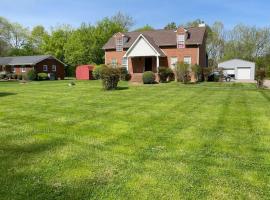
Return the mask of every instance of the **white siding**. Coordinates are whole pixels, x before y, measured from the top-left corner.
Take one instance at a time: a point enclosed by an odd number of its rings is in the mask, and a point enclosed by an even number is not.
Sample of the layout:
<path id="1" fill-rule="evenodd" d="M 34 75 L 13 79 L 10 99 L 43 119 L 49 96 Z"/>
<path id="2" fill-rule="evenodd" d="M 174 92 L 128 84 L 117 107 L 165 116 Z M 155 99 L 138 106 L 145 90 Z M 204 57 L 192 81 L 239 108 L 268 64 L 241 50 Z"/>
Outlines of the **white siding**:
<path id="1" fill-rule="evenodd" d="M 153 48 L 147 43 L 143 37 L 141 37 L 138 42 L 137 42 L 129 53 L 128 56 L 131 57 L 138 57 L 142 56 L 140 57 L 152 56 L 156 56 L 157 54 Z"/>

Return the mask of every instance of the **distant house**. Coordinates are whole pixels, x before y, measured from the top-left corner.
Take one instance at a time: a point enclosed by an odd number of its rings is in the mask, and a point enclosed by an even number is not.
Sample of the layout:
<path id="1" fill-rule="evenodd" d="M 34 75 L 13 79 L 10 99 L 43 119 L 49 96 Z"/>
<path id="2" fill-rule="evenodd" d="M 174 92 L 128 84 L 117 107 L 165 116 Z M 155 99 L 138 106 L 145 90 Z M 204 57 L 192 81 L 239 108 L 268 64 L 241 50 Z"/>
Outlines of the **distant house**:
<path id="1" fill-rule="evenodd" d="M 232 59 L 218 64 L 218 68 L 222 68 L 224 73 L 229 75 L 237 80 L 249 80 L 253 81 L 255 78 L 255 63 L 239 59 Z"/>
<path id="2" fill-rule="evenodd" d="M 152 71 L 156 74 L 159 66 L 169 67 L 174 68 L 177 62 L 184 62 L 188 64 L 197 64 L 203 67 L 207 67 L 206 39 L 207 37 L 205 25 L 200 25 L 200 27 L 188 28 L 186 29 L 181 27 L 176 30 L 158 30 L 138 32 L 118 33 L 113 36 L 103 47 L 105 51 L 105 64 L 121 65 L 127 68 L 132 77 L 131 81 L 141 81 L 142 73 L 146 71 Z"/>
<path id="3" fill-rule="evenodd" d="M 48 55 L 40 55 L 38 56 L 27 56 L 5 57 L 0 57 L 0 71 L 5 71 L 19 75 L 22 74 L 20 75 L 26 74 L 29 70 L 34 69 L 38 73 L 45 72 L 43 73 L 48 73 L 49 76 L 54 76 L 56 79 L 61 78 L 59 79 L 64 79 L 65 75 L 65 64 L 59 60 L 52 56 Z"/>

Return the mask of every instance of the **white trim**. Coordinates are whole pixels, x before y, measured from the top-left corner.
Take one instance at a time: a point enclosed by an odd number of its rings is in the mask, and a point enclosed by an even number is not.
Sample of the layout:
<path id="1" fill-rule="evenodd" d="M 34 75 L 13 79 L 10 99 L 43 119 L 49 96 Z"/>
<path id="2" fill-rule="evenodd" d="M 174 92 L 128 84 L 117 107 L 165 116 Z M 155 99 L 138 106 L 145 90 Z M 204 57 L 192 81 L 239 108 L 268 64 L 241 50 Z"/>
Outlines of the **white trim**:
<path id="1" fill-rule="evenodd" d="M 152 48 L 157 55 L 157 56 L 161 56 L 160 55 L 156 50 L 150 43 L 143 35 L 144 34 L 140 34 L 128 50 L 125 54 L 124 57 L 128 57 L 128 55 L 132 50 L 137 43 L 141 37 L 145 40 L 148 45 Z"/>

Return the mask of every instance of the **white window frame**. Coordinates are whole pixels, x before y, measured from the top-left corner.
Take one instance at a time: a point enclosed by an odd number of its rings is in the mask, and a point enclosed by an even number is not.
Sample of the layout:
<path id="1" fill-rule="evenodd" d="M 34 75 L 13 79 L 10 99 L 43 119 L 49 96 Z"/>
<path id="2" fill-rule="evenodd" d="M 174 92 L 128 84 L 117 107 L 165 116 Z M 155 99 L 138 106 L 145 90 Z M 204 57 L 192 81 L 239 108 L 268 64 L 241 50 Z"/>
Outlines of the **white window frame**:
<path id="1" fill-rule="evenodd" d="M 43 71 L 47 72 L 48 70 L 48 66 L 47 65 L 43 65 Z"/>
<path id="2" fill-rule="evenodd" d="M 52 71 L 55 72 L 56 72 L 56 68 L 57 70 L 56 65 L 52 65 Z"/>
<path id="3" fill-rule="evenodd" d="M 182 49 L 185 48 L 185 34 L 180 34 L 178 35 L 177 36 L 177 47 L 178 49 Z"/>
<path id="4" fill-rule="evenodd" d="M 190 65 L 192 64 L 192 60 L 191 56 L 184 56 L 184 63 Z"/>
<path id="5" fill-rule="evenodd" d="M 122 60 L 122 67 L 126 67 L 127 69 L 128 63 L 128 58 L 127 57 L 123 57 Z"/>
<path id="6" fill-rule="evenodd" d="M 176 65 L 178 61 L 178 57 L 174 56 L 172 58 L 171 56 L 170 63 L 170 67 L 173 69 L 175 69 Z"/>
<path id="7" fill-rule="evenodd" d="M 123 42 L 123 37 L 119 38 L 116 38 L 116 51 L 118 52 L 122 52 L 123 50 L 123 46 L 124 40 Z"/>
<path id="8" fill-rule="evenodd" d="M 24 66 L 21 67 L 21 72 L 26 72 L 26 67 Z"/>

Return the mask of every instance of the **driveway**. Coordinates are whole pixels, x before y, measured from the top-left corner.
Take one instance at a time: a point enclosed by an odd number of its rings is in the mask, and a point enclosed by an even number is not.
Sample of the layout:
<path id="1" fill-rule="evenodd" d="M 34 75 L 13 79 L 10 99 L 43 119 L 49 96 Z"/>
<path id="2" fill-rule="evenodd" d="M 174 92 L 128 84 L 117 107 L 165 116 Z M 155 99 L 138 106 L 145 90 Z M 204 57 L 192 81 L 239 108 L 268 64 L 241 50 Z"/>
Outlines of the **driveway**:
<path id="1" fill-rule="evenodd" d="M 264 86 L 268 88 L 270 88 L 270 80 L 265 80 L 264 82 Z"/>

